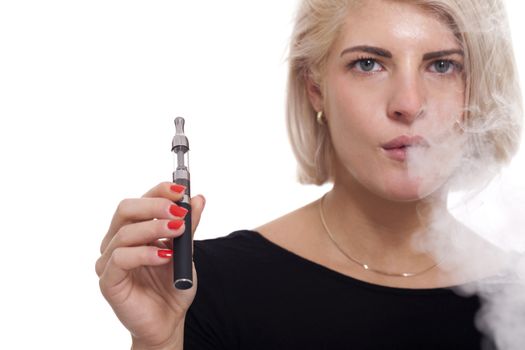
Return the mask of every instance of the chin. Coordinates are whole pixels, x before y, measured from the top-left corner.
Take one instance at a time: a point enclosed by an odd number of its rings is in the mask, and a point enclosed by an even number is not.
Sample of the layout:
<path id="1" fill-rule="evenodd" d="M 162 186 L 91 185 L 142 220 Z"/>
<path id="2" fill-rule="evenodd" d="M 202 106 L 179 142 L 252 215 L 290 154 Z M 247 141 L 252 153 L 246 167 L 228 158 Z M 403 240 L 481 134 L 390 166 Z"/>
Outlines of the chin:
<path id="1" fill-rule="evenodd" d="M 418 201 L 426 197 L 420 195 L 420 194 L 417 190 L 402 188 L 400 189 L 390 189 L 381 193 L 377 193 L 382 197 L 388 200 L 395 202 L 411 202 Z"/>
<path id="2" fill-rule="evenodd" d="M 438 193 L 442 193 L 444 185 L 442 181 L 424 181 L 416 179 L 409 179 L 405 178 L 403 179 L 390 179 L 385 185 L 379 193 L 376 192 L 377 195 L 394 202 L 411 202 L 420 201 L 428 198 Z"/>

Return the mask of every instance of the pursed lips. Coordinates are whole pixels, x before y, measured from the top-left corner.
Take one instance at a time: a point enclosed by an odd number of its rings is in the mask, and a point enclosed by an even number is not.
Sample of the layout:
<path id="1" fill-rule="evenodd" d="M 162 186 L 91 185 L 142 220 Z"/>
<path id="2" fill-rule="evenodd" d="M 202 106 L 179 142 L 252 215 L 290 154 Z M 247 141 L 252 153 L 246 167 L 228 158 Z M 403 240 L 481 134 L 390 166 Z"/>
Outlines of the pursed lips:
<path id="1" fill-rule="evenodd" d="M 416 146 L 423 147 L 429 147 L 428 143 L 423 137 L 418 135 L 414 136 L 402 135 L 391 140 L 381 145 L 387 156 L 397 161 L 405 162 L 407 155 L 407 148 Z"/>

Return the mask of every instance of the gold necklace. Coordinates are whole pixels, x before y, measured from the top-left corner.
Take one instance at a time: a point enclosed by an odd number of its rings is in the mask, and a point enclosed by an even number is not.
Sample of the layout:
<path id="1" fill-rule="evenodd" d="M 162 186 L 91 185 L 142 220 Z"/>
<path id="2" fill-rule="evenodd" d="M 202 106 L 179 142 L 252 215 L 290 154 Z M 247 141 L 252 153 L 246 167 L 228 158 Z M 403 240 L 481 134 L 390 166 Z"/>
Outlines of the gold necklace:
<path id="1" fill-rule="evenodd" d="M 367 264 L 361 262 L 351 256 L 344 251 L 335 240 L 325 221 L 323 210 L 324 201 L 326 194 L 320 199 L 319 206 L 320 217 L 325 230 L 331 240 L 340 252 L 345 256 L 351 261 L 361 266 L 366 270 L 382 275 L 392 277 L 412 277 L 420 275 L 438 266 L 442 262 L 439 262 L 421 271 L 413 273 L 395 273 L 387 272 L 372 268 Z"/>

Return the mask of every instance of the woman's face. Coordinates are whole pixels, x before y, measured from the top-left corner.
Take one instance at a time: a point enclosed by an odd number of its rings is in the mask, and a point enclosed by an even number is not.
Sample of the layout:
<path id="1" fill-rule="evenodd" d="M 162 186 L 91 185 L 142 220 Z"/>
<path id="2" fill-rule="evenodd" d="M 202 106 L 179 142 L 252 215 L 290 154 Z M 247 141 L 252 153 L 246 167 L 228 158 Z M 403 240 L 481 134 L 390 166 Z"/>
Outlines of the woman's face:
<path id="1" fill-rule="evenodd" d="M 309 85 L 310 98 L 316 110 L 323 110 L 328 120 L 328 125 L 336 155 L 335 166 L 335 181 L 355 181 L 381 197 L 397 201 L 409 201 L 423 198 L 439 189 L 457 166 L 462 142 L 462 138 L 455 123 L 462 119 L 465 86 L 463 74 L 463 56 L 461 48 L 450 28 L 434 16 L 417 6 L 401 2 L 380 0 L 367 0 L 357 8 L 352 9 L 338 39 L 330 51 L 324 76 L 322 93 Z"/>

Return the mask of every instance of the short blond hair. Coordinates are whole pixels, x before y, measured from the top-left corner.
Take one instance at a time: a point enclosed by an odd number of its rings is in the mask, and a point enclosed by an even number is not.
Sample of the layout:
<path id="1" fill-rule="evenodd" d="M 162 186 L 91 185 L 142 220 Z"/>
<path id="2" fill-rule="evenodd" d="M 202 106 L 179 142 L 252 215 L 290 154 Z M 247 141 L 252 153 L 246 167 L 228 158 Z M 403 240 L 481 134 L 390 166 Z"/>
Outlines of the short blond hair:
<path id="1" fill-rule="evenodd" d="M 487 160 L 498 169 L 509 162 L 519 147 L 522 124 L 522 98 L 506 13 L 501 0 L 392 0 L 416 4 L 428 10 L 446 23 L 453 31 L 463 48 L 465 56 L 466 98 L 464 128 L 468 138 L 469 157 L 480 160 L 478 169 L 487 168 Z M 287 127 L 290 140 L 298 165 L 298 178 L 301 183 L 320 185 L 333 180 L 333 150 L 328 128 L 315 122 L 317 113 L 308 99 L 307 82 L 310 78 L 324 93 L 323 76 L 328 55 L 342 28 L 352 5 L 359 6 L 359 0 L 302 0 L 297 12 L 289 50 L 289 69 L 287 95 Z"/>

